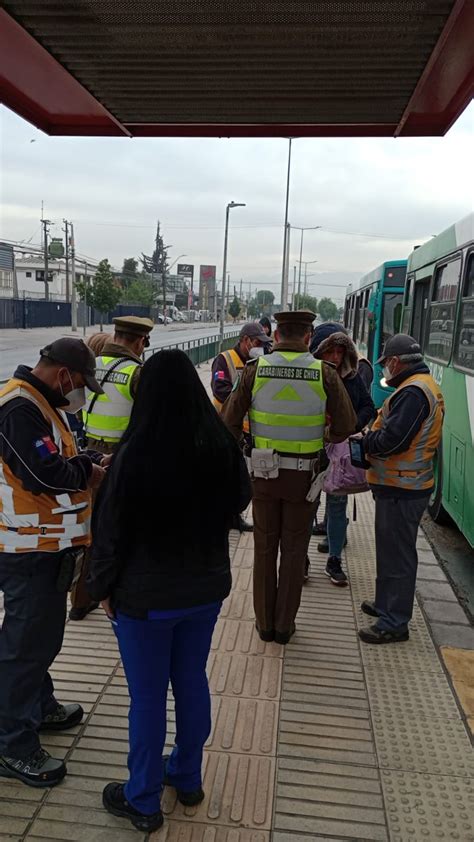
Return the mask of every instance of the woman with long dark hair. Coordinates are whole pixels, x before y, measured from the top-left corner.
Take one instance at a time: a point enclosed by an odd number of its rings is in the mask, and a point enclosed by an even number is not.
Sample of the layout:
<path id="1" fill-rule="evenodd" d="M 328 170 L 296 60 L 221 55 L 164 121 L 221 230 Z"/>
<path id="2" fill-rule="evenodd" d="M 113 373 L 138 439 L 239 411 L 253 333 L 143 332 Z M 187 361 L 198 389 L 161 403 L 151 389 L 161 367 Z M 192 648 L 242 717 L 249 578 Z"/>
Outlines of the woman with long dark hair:
<path id="1" fill-rule="evenodd" d="M 231 585 L 228 533 L 233 517 L 247 506 L 251 498 L 250 481 L 240 450 L 213 407 L 189 358 L 179 350 L 165 350 L 151 357 L 143 367 L 131 419 L 94 510 L 93 525 L 94 544 L 88 585 L 91 596 L 102 602 L 116 632 L 131 697 L 129 720 L 130 735 L 129 778 L 126 784 L 109 783 L 102 794 L 105 808 L 115 815 L 127 817 L 142 832 L 152 832 L 164 823 L 159 799 L 163 783 L 176 787 L 180 802 L 191 807 L 203 799 L 201 775 L 202 750 L 211 728 L 209 689 L 205 670 L 214 627 L 224 598 L 229 594 Z M 169 759 L 161 757 L 166 735 L 166 699 L 170 680 L 175 700 L 176 742 Z"/>

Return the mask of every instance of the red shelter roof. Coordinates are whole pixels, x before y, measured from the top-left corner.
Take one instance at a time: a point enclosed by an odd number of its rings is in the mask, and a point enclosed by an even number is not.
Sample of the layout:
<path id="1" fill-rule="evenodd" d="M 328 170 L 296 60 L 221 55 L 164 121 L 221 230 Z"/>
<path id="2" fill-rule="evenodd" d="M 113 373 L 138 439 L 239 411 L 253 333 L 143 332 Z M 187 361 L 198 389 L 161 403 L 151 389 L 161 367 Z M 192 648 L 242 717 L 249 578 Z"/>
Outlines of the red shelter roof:
<path id="1" fill-rule="evenodd" d="M 6 0 L 0 13 L 0 92 L 2 101 L 14 111 L 51 135 L 156 136 L 397 136 L 444 135 L 468 103 L 474 91 L 473 48 L 474 0 L 237 0 L 159 0 Z"/>

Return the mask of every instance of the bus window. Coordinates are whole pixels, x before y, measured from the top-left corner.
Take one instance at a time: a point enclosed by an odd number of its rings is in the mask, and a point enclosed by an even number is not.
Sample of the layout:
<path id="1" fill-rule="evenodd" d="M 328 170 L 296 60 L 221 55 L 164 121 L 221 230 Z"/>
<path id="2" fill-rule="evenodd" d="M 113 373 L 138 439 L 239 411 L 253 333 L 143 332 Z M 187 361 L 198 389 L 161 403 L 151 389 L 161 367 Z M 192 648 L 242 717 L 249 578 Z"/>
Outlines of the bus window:
<path id="1" fill-rule="evenodd" d="M 429 293 L 430 277 L 421 281 L 416 281 L 415 288 L 413 310 L 413 322 L 412 335 L 423 348 L 424 344 L 424 339 L 426 327 L 426 321 Z"/>
<path id="2" fill-rule="evenodd" d="M 406 272 L 406 264 L 401 266 L 395 266 L 387 267 L 385 271 L 383 285 L 385 287 L 396 287 L 401 286 L 402 288 L 405 284 Z"/>
<path id="3" fill-rule="evenodd" d="M 461 264 L 461 260 L 459 256 L 454 260 L 437 267 L 434 279 L 432 298 L 429 314 L 429 334 L 426 349 L 426 354 L 444 362 L 449 362 L 454 335 L 454 323 L 457 291 Z"/>
<path id="4" fill-rule="evenodd" d="M 474 372 L 474 253 L 471 253 L 468 258 L 467 269 L 464 281 L 461 307 L 455 352 L 455 361 L 457 365 L 470 370 Z"/>
<path id="5" fill-rule="evenodd" d="M 352 336 L 353 341 L 357 343 L 359 330 L 360 318 L 360 312 L 361 306 L 362 294 L 359 294 L 355 300 L 355 309 L 354 326 Z"/>
<path id="6" fill-rule="evenodd" d="M 415 280 L 414 274 L 407 278 L 404 299 L 403 319 L 402 328 L 402 332 L 406 334 L 410 334 L 411 320 L 413 301 L 413 291 Z"/>
<path id="7" fill-rule="evenodd" d="M 403 292 L 398 293 L 385 293 L 383 299 L 383 311 L 382 334 L 382 348 L 388 339 L 394 335 L 400 332 L 402 306 L 403 298 Z"/>

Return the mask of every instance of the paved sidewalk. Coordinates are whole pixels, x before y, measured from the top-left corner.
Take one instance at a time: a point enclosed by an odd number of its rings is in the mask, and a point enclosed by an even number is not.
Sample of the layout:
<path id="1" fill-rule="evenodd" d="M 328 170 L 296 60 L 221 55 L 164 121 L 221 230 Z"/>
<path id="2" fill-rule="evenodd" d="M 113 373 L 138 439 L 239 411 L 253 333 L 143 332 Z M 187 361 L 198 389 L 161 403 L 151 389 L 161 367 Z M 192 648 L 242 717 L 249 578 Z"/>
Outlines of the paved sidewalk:
<path id="1" fill-rule="evenodd" d="M 208 671 L 213 701 L 213 730 L 205 752 L 204 775 L 205 802 L 197 808 L 182 808 L 171 788 L 164 791 L 165 828 L 150 837 L 151 842 L 346 842 L 374 840 L 385 842 L 474 841 L 474 757 L 465 720 L 419 605 L 415 609 L 410 642 L 384 647 L 362 645 L 356 629 L 370 620 L 358 611 L 360 600 L 373 595 L 374 558 L 373 505 L 369 494 L 358 496 L 358 522 L 350 524 L 347 560 L 351 588 L 336 589 L 323 574 L 325 557 L 316 552 L 317 538 L 310 541 L 311 573 L 304 590 L 295 636 L 287 647 L 262 643 L 255 632 L 252 605 L 253 536 L 231 533 L 233 588 L 216 627 Z M 88 716 L 73 732 L 46 737 L 44 744 L 51 752 L 67 758 L 69 774 L 61 786 L 45 792 L 0 779 L 0 841 L 129 842 L 147 839 L 126 822 L 108 815 L 101 806 L 101 792 L 105 782 L 126 778 L 128 694 L 111 626 L 99 610 L 80 623 L 67 623 L 64 648 L 54 665 L 54 676 L 60 700 L 82 702 Z M 419 537 L 423 564 L 436 564 L 424 537 Z M 172 707 L 170 701 L 168 745 L 173 741 Z"/>

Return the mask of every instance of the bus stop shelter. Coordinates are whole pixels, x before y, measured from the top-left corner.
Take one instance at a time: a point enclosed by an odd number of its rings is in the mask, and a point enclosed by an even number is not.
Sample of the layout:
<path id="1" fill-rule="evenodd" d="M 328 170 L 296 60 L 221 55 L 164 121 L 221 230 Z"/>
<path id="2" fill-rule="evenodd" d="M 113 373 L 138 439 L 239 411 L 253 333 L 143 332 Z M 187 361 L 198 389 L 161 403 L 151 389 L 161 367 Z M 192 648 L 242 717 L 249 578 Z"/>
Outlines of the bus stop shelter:
<path id="1" fill-rule="evenodd" d="M 0 91 L 2 103 L 49 135 L 125 136 L 417 136 L 445 134 L 471 99 L 474 85 L 472 39 L 474 29 L 474 3 L 470 0 L 289 0 L 266 3 L 244 0 L 217 3 L 213 0 L 164 0 L 158 4 L 143 0 L 6 0 L 0 13 Z"/>

